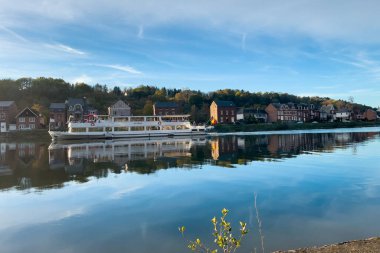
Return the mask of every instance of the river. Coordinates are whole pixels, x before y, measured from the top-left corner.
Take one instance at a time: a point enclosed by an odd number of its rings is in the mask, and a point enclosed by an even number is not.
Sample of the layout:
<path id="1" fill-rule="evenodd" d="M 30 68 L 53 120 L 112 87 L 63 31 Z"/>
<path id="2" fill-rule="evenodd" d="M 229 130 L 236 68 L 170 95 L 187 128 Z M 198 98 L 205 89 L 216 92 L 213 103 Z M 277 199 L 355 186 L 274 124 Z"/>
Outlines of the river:
<path id="1" fill-rule="evenodd" d="M 186 241 L 198 237 L 212 247 L 210 218 L 220 215 L 220 210 L 227 207 L 234 232 L 238 230 L 238 220 L 246 221 L 250 230 L 239 252 L 267 252 L 379 236 L 380 220 L 377 216 L 380 212 L 380 141 L 379 128 L 375 131 L 346 129 L 340 132 L 318 131 L 248 135 L 242 134 L 213 136 L 206 138 L 174 138 L 162 139 L 51 143 L 37 142 L 0 143 L 0 252 L 163 252 L 188 252 Z M 178 231 L 178 226 L 186 226 L 184 238 Z"/>

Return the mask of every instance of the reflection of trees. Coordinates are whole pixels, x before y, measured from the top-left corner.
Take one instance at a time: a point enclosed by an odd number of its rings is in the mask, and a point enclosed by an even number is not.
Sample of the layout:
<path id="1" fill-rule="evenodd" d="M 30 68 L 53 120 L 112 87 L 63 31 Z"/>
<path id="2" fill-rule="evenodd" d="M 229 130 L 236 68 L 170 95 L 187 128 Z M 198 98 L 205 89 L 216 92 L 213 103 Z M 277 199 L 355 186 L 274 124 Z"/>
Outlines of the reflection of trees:
<path id="1" fill-rule="evenodd" d="M 156 143 L 134 144 L 130 146 L 111 146 L 107 144 L 82 148 L 74 148 L 70 151 L 66 148 L 48 150 L 46 144 L 32 143 L 1 144 L 0 165 L 0 189 L 15 188 L 21 190 L 33 188 L 40 189 L 61 188 L 67 181 L 87 182 L 91 177 L 102 178 L 125 171 L 143 174 L 149 174 L 164 169 L 176 168 L 189 169 L 200 168 L 205 164 L 229 167 L 239 164 L 243 165 L 255 161 L 270 161 L 293 157 L 310 152 L 331 152 L 336 149 L 344 149 L 350 147 L 355 147 L 360 143 L 376 137 L 378 133 L 326 133 L 323 134 L 271 135 L 243 136 L 227 136 L 211 138 L 208 142 L 182 142 L 173 140 Z"/>
<path id="2" fill-rule="evenodd" d="M 252 161 L 275 160 L 294 157 L 300 154 L 305 154 L 309 152 L 332 152 L 334 149 L 351 147 L 355 143 L 363 142 L 378 135 L 377 133 L 326 133 L 322 134 L 306 134 L 272 135 L 268 135 L 246 136 L 242 137 L 238 136 L 232 136 L 218 137 L 214 138 L 209 142 L 212 149 L 211 153 L 211 157 L 215 160 L 214 164 L 231 167 L 234 164 L 245 164 Z"/>

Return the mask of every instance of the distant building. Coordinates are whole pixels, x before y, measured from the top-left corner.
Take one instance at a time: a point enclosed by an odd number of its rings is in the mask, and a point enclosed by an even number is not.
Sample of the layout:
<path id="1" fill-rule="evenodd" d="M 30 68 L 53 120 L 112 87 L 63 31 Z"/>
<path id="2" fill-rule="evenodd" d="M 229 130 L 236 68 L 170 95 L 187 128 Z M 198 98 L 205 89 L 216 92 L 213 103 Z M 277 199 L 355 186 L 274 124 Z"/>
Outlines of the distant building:
<path id="1" fill-rule="evenodd" d="M 65 103 L 67 111 L 67 121 L 70 119 L 74 121 L 83 121 L 86 109 L 86 104 L 84 99 L 82 98 L 69 98 Z"/>
<path id="2" fill-rule="evenodd" d="M 215 102 L 214 100 L 210 106 L 210 115 L 211 119 L 215 119 L 218 123 L 233 123 L 237 121 L 237 109 L 235 104 L 231 101 L 226 101 L 216 100 Z"/>
<path id="3" fill-rule="evenodd" d="M 318 119 L 318 112 L 313 104 L 301 104 L 289 103 L 285 104 L 277 103 L 272 103 L 267 106 L 265 110 L 268 116 L 268 122 L 307 122 L 312 121 Z"/>
<path id="4" fill-rule="evenodd" d="M 253 121 L 262 123 L 266 123 L 267 121 L 267 113 L 263 110 L 256 109 L 250 108 L 239 108 L 237 111 L 237 120 Z"/>
<path id="5" fill-rule="evenodd" d="M 375 111 L 371 109 L 367 109 L 364 113 L 364 119 L 368 121 L 375 121 L 377 119 L 377 115 L 376 111 Z"/>
<path id="6" fill-rule="evenodd" d="M 108 115 L 111 116 L 131 116 L 131 108 L 128 104 L 121 100 L 118 100 L 117 102 L 112 105 L 113 106 L 108 107 Z"/>
<path id="7" fill-rule="evenodd" d="M 334 121 L 335 119 L 335 111 L 336 111 L 334 106 L 330 104 L 331 105 L 324 105 L 319 108 L 320 114 L 320 120 L 323 121 Z"/>
<path id="8" fill-rule="evenodd" d="M 337 121 L 341 121 L 343 122 L 352 120 L 351 119 L 351 113 L 348 109 L 344 108 L 343 109 L 337 110 L 335 114 L 335 118 Z"/>
<path id="9" fill-rule="evenodd" d="M 29 130 L 34 129 L 41 128 L 40 122 L 40 118 L 38 114 L 32 110 L 30 108 L 26 107 L 16 115 L 16 126 L 17 130 Z"/>
<path id="10" fill-rule="evenodd" d="M 7 124 L 14 123 L 15 121 L 15 117 L 17 113 L 17 107 L 14 101 L 0 101 L 0 122 L 4 122 Z"/>
<path id="11" fill-rule="evenodd" d="M 53 129 L 57 129 L 65 126 L 67 118 L 66 115 L 66 107 L 65 103 L 51 103 L 49 107 L 49 111 L 50 125 Z"/>
<path id="12" fill-rule="evenodd" d="M 180 112 L 178 104 L 174 102 L 156 102 L 153 106 L 153 114 L 156 115 L 175 115 L 180 114 Z"/>

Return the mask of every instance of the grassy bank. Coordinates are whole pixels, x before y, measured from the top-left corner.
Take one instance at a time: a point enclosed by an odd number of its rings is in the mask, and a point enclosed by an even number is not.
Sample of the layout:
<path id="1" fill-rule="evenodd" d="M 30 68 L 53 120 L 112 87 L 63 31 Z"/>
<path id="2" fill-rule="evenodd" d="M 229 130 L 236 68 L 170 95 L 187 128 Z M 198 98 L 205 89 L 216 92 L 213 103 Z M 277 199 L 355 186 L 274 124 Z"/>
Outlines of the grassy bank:
<path id="1" fill-rule="evenodd" d="M 47 142 L 51 140 L 50 136 L 48 133 L 47 129 L 35 129 L 35 130 L 15 131 L 10 132 L 6 133 L 0 133 L 0 140 L 3 141 L 15 141 L 20 142 L 24 141 L 43 142 Z"/>
<path id="2" fill-rule="evenodd" d="M 300 124 L 294 123 L 285 123 L 263 124 L 241 124 L 219 125 L 215 126 L 214 131 L 222 133 L 223 132 L 246 132 L 265 131 L 288 130 L 296 130 L 319 129 L 324 129 L 345 128 L 368 127 L 380 126 L 380 122 L 328 122 L 324 123 L 304 123 Z"/>

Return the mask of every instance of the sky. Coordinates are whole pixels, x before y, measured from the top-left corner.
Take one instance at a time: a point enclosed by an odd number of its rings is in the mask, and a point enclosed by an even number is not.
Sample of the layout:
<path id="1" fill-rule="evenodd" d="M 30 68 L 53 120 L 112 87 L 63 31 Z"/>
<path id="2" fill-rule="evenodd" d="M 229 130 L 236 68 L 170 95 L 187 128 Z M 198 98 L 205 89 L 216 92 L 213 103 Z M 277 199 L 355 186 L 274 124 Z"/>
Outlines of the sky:
<path id="1" fill-rule="evenodd" d="M 380 0 L 309 0 L 291 0 L 287 1 L 265 0 L 194 0 L 190 1 L 174 0 L 118 0 L 97 1 L 87 0 L 0 0 L 0 78 L 43 77 L 62 78 L 70 83 L 83 82 L 93 85 L 97 83 L 126 88 L 143 84 L 171 88 L 188 88 L 207 92 L 225 88 L 242 89 L 254 92 L 277 91 L 304 96 L 326 96 L 337 99 L 347 99 L 352 96 L 355 102 L 362 103 L 375 107 L 380 106 Z"/>

